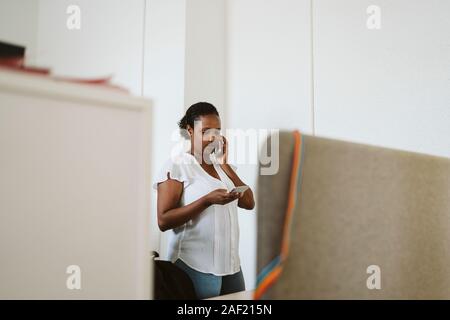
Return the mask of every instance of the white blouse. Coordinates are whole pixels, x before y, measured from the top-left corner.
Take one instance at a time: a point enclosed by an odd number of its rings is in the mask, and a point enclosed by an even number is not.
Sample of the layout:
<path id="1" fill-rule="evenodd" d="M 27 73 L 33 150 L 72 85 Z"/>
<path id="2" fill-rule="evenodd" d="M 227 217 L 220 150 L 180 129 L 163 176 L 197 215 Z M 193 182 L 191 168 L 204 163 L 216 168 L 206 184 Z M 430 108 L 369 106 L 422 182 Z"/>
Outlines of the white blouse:
<path id="1" fill-rule="evenodd" d="M 195 270 L 220 276 L 232 274 L 240 271 L 239 244 L 239 230 L 237 213 L 238 199 L 224 205 L 212 205 L 183 225 L 168 231 L 170 235 L 168 253 L 168 259 L 175 263 L 178 258 Z M 170 178 L 183 182 L 183 193 L 181 199 L 181 206 L 187 205 L 214 190 L 220 188 L 230 190 L 236 186 L 217 162 L 212 162 L 221 180 L 210 176 L 200 165 L 194 156 L 184 151 L 179 155 L 168 159 L 158 174 L 152 188 L 157 189 L 157 183 L 167 180 L 167 172 L 171 173 Z M 235 165 L 231 167 L 236 170 Z"/>

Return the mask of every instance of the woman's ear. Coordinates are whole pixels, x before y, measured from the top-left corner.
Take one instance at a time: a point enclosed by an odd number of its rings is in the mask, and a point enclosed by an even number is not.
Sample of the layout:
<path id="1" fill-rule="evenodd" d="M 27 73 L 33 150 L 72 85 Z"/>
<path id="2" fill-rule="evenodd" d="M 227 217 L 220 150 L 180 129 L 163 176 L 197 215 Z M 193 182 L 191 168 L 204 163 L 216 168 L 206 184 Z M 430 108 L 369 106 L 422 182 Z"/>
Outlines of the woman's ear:
<path id="1" fill-rule="evenodd" d="M 190 136 L 192 137 L 193 133 L 193 128 L 189 125 L 187 125 L 187 128 L 186 128 Z"/>

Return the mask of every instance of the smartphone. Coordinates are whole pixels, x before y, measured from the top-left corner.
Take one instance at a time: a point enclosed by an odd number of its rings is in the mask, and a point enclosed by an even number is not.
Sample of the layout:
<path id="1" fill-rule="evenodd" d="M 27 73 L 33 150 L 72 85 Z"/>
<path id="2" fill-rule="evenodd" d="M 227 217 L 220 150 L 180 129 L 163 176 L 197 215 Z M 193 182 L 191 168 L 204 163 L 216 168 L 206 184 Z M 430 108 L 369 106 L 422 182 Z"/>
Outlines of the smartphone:
<path id="1" fill-rule="evenodd" d="M 229 192 L 231 193 L 236 192 L 240 193 L 244 193 L 248 188 L 249 190 L 249 186 L 245 185 L 243 186 L 239 186 L 234 188 Z"/>

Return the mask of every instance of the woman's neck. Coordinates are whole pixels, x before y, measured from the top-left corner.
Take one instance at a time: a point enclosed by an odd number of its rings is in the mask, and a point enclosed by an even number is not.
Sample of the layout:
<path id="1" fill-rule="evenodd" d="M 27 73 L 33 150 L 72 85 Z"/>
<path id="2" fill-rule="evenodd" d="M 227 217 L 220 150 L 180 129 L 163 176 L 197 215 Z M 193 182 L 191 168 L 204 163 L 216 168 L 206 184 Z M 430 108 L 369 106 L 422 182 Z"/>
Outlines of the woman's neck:
<path id="1" fill-rule="evenodd" d="M 203 165 L 204 166 L 212 166 L 212 161 L 205 161 L 203 158 L 203 152 L 199 153 L 195 152 L 192 148 L 189 153 L 193 156 L 195 157 L 199 164 Z"/>

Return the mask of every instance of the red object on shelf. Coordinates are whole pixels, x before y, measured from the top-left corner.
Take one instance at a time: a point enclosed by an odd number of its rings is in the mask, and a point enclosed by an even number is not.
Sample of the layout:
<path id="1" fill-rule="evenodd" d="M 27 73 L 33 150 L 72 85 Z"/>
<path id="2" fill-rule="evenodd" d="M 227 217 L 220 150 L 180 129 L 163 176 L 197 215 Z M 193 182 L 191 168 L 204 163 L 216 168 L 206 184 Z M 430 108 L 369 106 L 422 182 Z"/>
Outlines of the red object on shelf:
<path id="1" fill-rule="evenodd" d="M 24 64 L 24 58 L 20 56 L 16 57 L 0 57 L 0 65 L 2 66 L 6 66 L 15 68 L 19 68 L 23 66 Z"/>
<path id="2" fill-rule="evenodd" d="M 112 75 L 99 78 L 77 78 L 51 75 L 51 70 L 47 68 L 29 66 L 25 66 L 25 47 L 0 41 L 0 69 L 4 69 L 17 72 L 45 76 L 55 81 L 69 82 L 74 83 L 99 86 L 122 91 L 127 93 L 129 92 L 126 88 L 111 84 Z"/>
<path id="3" fill-rule="evenodd" d="M 23 58 L 9 58 L 5 59 L 0 57 L 0 69 L 4 69 L 22 73 L 26 73 L 44 76 L 56 81 L 98 86 L 121 91 L 126 93 L 130 93 L 126 88 L 115 85 L 110 83 L 112 76 L 110 76 L 99 78 L 77 78 L 57 76 L 52 76 L 50 68 L 43 68 L 23 66 Z"/>
<path id="4" fill-rule="evenodd" d="M 59 81 L 90 85 L 101 86 L 108 88 L 120 90 L 120 91 L 128 93 L 128 89 L 112 84 L 111 83 L 112 76 L 108 76 L 103 78 L 76 78 L 66 77 L 54 76 L 56 77 L 51 77 L 55 80 Z"/>
<path id="5" fill-rule="evenodd" d="M 45 75 L 49 75 L 50 73 L 50 69 L 46 68 L 30 67 L 24 65 L 24 58 L 22 57 L 9 57 L 7 58 L 0 58 L 0 67 L 3 68 L 21 72 L 37 74 Z"/>

